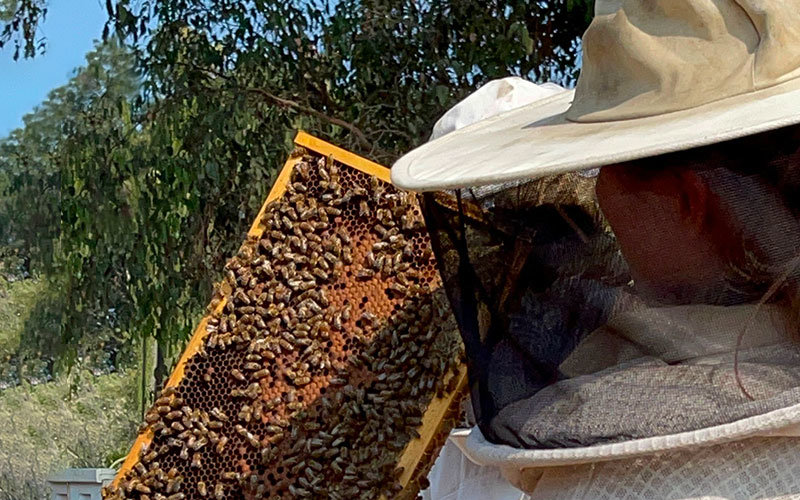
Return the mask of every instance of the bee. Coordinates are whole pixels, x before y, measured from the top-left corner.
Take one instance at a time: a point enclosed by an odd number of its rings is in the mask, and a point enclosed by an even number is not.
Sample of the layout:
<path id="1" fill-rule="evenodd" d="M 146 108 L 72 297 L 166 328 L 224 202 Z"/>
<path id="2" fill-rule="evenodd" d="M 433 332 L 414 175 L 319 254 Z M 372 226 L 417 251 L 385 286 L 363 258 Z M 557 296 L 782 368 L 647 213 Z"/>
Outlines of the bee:
<path id="1" fill-rule="evenodd" d="M 315 252 L 315 255 L 313 259 L 309 261 L 310 265 L 316 268 L 319 268 L 327 272 L 331 271 L 331 264 L 326 260 L 322 256 Z"/>
<path id="2" fill-rule="evenodd" d="M 330 251 L 336 255 L 340 255 L 342 250 L 342 246 L 341 241 L 338 237 L 335 236 L 331 238 L 330 243 Z"/>
<path id="3" fill-rule="evenodd" d="M 369 216 L 371 212 L 369 208 L 369 204 L 364 200 L 359 201 L 359 217 L 367 217 Z"/>
<path id="4" fill-rule="evenodd" d="M 262 420 L 263 410 L 263 406 L 260 401 L 254 405 L 253 410 L 252 417 L 255 421 L 259 421 Z"/>
<path id="5" fill-rule="evenodd" d="M 323 270 L 319 268 L 316 268 L 312 270 L 313 275 L 323 281 L 328 281 L 329 279 L 329 275 Z"/>
<path id="6" fill-rule="evenodd" d="M 222 454 L 226 445 L 228 441 L 228 439 L 226 436 L 222 436 L 216 445 L 215 450 L 218 454 Z"/>
<path id="7" fill-rule="evenodd" d="M 282 398 L 279 396 L 277 396 L 266 403 L 265 406 L 266 406 L 268 411 L 270 411 L 273 409 L 282 402 Z"/>
<path id="8" fill-rule="evenodd" d="M 372 268 L 374 268 L 377 262 L 374 253 L 371 251 L 365 255 L 365 260 L 368 266 Z"/>
<path id="9" fill-rule="evenodd" d="M 158 407 L 166 405 L 170 405 L 172 398 L 167 396 L 161 396 L 155 401 L 154 405 Z"/>
<path id="10" fill-rule="evenodd" d="M 339 331 L 343 330 L 342 315 L 343 314 L 339 313 L 333 316 L 333 327 L 338 331 Z"/>
<path id="11" fill-rule="evenodd" d="M 303 488 L 297 487 L 293 485 L 289 485 L 289 491 L 291 495 L 295 498 L 299 498 L 308 497 L 312 494 L 307 490 Z"/>
<path id="12" fill-rule="evenodd" d="M 253 399 L 257 398 L 261 393 L 261 385 L 257 382 L 253 382 L 252 384 L 248 385 L 244 392 L 244 396 L 249 397 L 247 398 Z"/>
<path id="13" fill-rule="evenodd" d="M 241 476 L 238 472 L 230 471 L 226 471 L 221 474 L 221 478 L 224 480 L 229 481 L 237 481 L 239 480 Z"/>
<path id="14" fill-rule="evenodd" d="M 300 461 L 290 469 L 290 471 L 292 475 L 296 475 L 301 471 L 307 467 L 307 465 L 305 461 Z"/>
<path id="15" fill-rule="evenodd" d="M 195 441 L 190 447 L 195 451 L 199 450 L 203 447 L 208 443 L 208 439 L 205 437 L 201 437 Z"/>
<path id="16" fill-rule="evenodd" d="M 317 171 L 319 176 L 322 180 L 327 182 L 331 180 L 330 174 L 325 166 L 324 162 L 319 162 L 318 165 Z"/>
<path id="17" fill-rule="evenodd" d="M 252 417 L 252 410 L 250 406 L 248 405 L 244 405 L 241 409 L 238 415 L 239 420 L 244 421 L 248 423 L 251 421 Z"/>
<path id="18" fill-rule="evenodd" d="M 144 465 L 140 462 L 137 462 L 134 467 L 134 468 L 138 474 L 142 476 L 146 474 L 147 470 Z"/>
<path id="19" fill-rule="evenodd" d="M 400 283 L 391 283 L 386 289 L 399 297 L 405 296 L 409 289 L 404 285 Z"/>
<path id="20" fill-rule="evenodd" d="M 133 488 L 134 489 L 140 493 L 149 494 L 151 493 L 151 489 L 147 486 L 141 482 L 137 482 Z"/>
<path id="21" fill-rule="evenodd" d="M 375 271 L 370 269 L 360 269 L 356 274 L 356 279 L 361 281 L 365 281 L 371 279 L 375 276 Z"/>
<path id="22" fill-rule="evenodd" d="M 208 492 L 205 482 L 201 481 L 199 481 L 196 486 L 197 491 L 200 496 L 203 497 L 207 496 Z"/>
<path id="23" fill-rule="evenodd" d="M 215 486 L 214 490 L 214 494 L 215 500 L 224 500 L 224 488 L 223 484 L 218 482 Z"/>
<path id="24" fill-rule="evenodd" d="M 249 434 L 246 439 L 251 446 L 256 449 L 260 449 L 260 445 L 261 445 L 260 441 L 258 438 L 251 434 Z"/>
<path id="25" fill-rule="evenodd" d="M 201 468 L 202 463 L 201 462 L 201 455 L 199 452 L 195 452 L 192 457 L 191 466 L 193 468 Z"/>
<path id="26" fill-rule="evenodd" d="M 179 410 L 175 410 L 171 411 L 165 415 L 165 418 L 169 420 L 175 420 L 180 418 L 183 416 L 183 412 Z"/>

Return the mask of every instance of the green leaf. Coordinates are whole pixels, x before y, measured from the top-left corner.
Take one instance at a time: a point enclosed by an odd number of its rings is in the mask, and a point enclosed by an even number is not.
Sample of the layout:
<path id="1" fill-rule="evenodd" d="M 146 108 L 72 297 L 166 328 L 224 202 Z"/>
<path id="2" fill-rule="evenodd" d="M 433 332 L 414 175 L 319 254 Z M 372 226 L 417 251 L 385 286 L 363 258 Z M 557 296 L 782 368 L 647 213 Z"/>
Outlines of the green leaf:
<path id="1" fill-rule="evenodd" d="M 435 89 L 436 96 L 440 105 L 444 105 L 448 101 L 449 97 L 449 87 L 442 85 L 437 85 Z"/>

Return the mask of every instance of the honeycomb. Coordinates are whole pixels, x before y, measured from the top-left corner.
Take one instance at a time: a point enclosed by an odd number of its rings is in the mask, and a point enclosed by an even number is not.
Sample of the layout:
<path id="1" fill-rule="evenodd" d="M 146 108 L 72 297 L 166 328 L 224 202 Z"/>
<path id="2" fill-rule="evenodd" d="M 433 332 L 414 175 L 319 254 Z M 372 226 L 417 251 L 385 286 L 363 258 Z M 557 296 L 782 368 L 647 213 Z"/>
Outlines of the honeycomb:
<path id="1" fill-rule="evenodd" d="M 459 398 L 451 396 L 463 380 L 463 349 L 441 285 L 417 200 L 376 177 L 305 148 L 296 153 L 282 195 L 266 205 L 255 228 L 237 255 L 226 264 L 226 275 L 211 304 L 193 353 L 178 369 L 147 414 L 139 440 L 113 486 L 104 492 L 106 499 L 178 500 L 192 498 L 238 499 L 317 498 L 346 499 L 411 498 L 416 495 L 454 419 Z M 428 434 L 421 461 L 404 460 L 421 434 Z"/>

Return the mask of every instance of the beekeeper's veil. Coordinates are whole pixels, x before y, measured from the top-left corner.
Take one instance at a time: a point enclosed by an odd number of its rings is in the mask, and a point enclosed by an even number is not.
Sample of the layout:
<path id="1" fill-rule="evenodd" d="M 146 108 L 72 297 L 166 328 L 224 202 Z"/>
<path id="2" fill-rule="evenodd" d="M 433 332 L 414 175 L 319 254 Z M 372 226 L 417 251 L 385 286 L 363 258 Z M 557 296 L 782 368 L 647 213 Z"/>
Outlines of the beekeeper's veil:
<path id="1" fill-rule="evenodd" d="M 797 344 L 800 264 L 800 96 L 800 1 L 655 1 L 597 1 L 597 15 L 584 40 L 584 67 L 576 92 L 566 90 L 446 135 L 406 155 L 392 169 L 394 183 L 425 192 L 426 220 L 468 355 L 473 406 L 481 432 L 489 441 L 534 449 L 571 449 L 637 442 L 640 450 L 673 448 L 678 441 L 716 442 L 800 422 L 800 350 Z"/>

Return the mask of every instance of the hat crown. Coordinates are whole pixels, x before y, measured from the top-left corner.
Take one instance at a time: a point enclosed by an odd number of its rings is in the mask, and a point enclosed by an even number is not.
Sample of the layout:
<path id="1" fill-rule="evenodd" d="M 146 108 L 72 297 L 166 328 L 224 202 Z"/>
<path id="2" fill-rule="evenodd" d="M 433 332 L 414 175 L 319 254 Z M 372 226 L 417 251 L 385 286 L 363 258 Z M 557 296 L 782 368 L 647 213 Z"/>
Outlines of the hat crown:
<path id="1" fill-rule="evenodd" d="M 722 99 L 770 87 L 800 76 L 800 0 L 597 0 L 594 19 L 583 38 L 583 64 L 573 104 L 567 113 L 569 120 L 589 122 L 629 119 L 662 114 L 695 107 Z"/>

